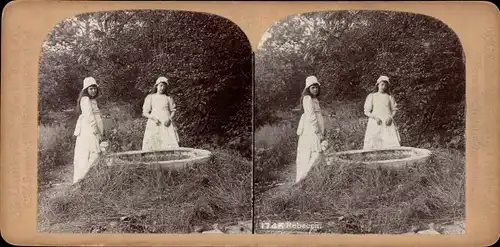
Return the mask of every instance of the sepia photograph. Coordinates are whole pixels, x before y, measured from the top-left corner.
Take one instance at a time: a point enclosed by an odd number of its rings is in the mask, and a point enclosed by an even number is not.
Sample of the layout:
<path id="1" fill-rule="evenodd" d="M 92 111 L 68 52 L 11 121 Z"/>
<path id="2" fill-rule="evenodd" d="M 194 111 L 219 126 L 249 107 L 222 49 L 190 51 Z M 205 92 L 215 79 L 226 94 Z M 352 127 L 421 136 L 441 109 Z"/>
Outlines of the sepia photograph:
<path id="1" fill-rule="evenodd" d="M 233 22 L 217 15 L 198 12 L 163 10 L 122 10 L 84 13 L 62 20 L 50 30 L 43 42 L 39 58 L 38 79 L 38 185 L 37 232 L 76 233 L 199 233 L 244 234 L 252 232 L 252 48 L 244 32 Z"/>
<path id="2" fill-rule="evenodd" d="M 0 233 L 12 245 L 204 246 L 208 245 L 299 246 L 326 245 L 439 245 L 447 243 L 491 245 L 498 240 L 498 212 L 500 172 L 496 151 L 500 145 L 498 123 L 499 67 L 498 48 L 500 26 L 498 8 L 484 2 L 460 2 L 427 4 L 404 2 L 367 4 L 360 2 L 271 2 L 83 1 L 33 2 L 15 1 L 4 8 L 2 31 L 2 120 Z"/>
<path id="3" fill-rule="evenodd" d="M 438 19 L 425 15 L 407 12 L 366 10 L 344 10 L 305 13 L 292 15 L 273 24 L 263 35 L 255 54 L 254 151 L 254 232 L 258 234 L 321 233 L 352 234 L 465 234 L 465 56 L 460 40 L 452 29 Z"/>

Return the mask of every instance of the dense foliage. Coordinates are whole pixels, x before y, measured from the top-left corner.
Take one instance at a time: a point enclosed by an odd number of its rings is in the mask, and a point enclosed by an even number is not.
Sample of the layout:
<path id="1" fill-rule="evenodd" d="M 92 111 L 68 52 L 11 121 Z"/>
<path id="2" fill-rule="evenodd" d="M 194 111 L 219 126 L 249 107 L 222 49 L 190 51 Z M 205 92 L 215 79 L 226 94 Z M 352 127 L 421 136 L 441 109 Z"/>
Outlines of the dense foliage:
<path id="1" fill-rule="evenodd" d="M 362 114 L 363 102 L 368 93 L 374 90 L 375 82 L 380 75 L 388 75 L 391 79 L 392 91 L 401 109 L 396 120 L 399 124 L 405 145 L 451 145 L 464 149 L 465 120 L 465 57 L 459 40 L 455 33 L 441 21 L 425 15 L 401 12 L 385 11 L 337 11 L 309 13 L 291 16 L 270 27 L 256 54 L 255 62 L 256 90 L 255 120 L 258 127 L 273 121 L 277 111 L 290 111 L 299 106 L 300 95 L 306 77 L 312 74 L 318 77 L 322 85 L 321 100 L 325 105 L 338 101 L 358 102 L 358 111 Z"/>
<path id="2" fill-rule="evenodd" d="M 102 90 L 102 95 L 98 100 L 104 112 L 113 105 L 126 106 L 132 117 L 140 117 L 143 100 L 159 76 L 166 76 L 171 80 L 167 90 L 176 102 L 178 110 L 176 117 L 177 126 L 182 137 L 191 139 L 192 143 L 206 142 L 233 143 L 234 147 L 243 151 L 250 150 L 252 123 L 252 81 L 251 77 L 252 65 L 251 47 L 244 33 L 231 21 L 211 14 L 177 11 L 138 10 L 130 11 L 97 12 L 79 15 L 65 20 L 56 25 L 46 38 L 41 51 L 39 73 L 39 122 L 44 123 L 51 122 L 51 112 L 60 112 L 74 109 L 83 78 L 90 76 L 95 77 Z"/>

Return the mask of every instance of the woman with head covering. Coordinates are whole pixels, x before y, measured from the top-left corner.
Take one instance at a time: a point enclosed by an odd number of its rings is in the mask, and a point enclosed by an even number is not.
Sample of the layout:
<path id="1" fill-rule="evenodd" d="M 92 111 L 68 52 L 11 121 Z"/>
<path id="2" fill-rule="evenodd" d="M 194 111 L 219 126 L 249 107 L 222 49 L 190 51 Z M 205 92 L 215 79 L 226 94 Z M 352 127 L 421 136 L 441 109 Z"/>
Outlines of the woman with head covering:
<path id="1" fill-rule="evenodd" d="M 93 77 L 86 77 L 83 82 L 83 87 L 79 95 L 77 106 L 77 112 L 79 115 L 74 133 L 77 138 L 74 151 L 74 170 L 73 183 L 77 182 L 84 177 L 90 168 L 101 153 L 100 146 L 100 142 L 103 135 L 103 123 L 96 99 L 99 94 L 99 89 L 98 85 Z"/>
<path id="2" fill-rule="evenodd" d="M 397 105 L 395 99 L 390 93 L 389 78 L 386 76 L 380 76 L 376 83 L 376 89 L 377 91 L 368 95 L 365 101 L 364 108 L 364 114 L 369 117 L 365 134 L 364 145 L 364 149 L 380 149 L 396 147 L 400 147 L 400 137 L 395 123 L 393 118 L 397 110 Z"/>
<path id="3" fill-rule="evenodd" d="M 172 120 L 176 111 L 176 106 L 171 96 L 167 96 L 166 88 L 168 84 L 168 79 L 164 77 L 158 77 L 151 92 L 145 99 L 143 106 L 143 116 L 148 118 L 144 135 L 142 147 L 142 151 L 148 151 L 163 150 L 174 147 L 179 147 L 179 139 L 177 131 Z"/>
<path id="4" fill-rule="evenodd" d="M 298 182 L 304 178 L 312 167 L 319 162 L 322 151 L 322 146 L 321 144 L 324 139 L 325 130 L 323 117 L 321 113 L 318 97 L 320 94 L 320 84 L 315 76 L 310 76 L 306 78 L 306 84 L 301 97 L 301 104 L 304 111 L 300 119 L 297 134 L 299 136 L 296 161 L 296 177 L 295 181 Z"/>

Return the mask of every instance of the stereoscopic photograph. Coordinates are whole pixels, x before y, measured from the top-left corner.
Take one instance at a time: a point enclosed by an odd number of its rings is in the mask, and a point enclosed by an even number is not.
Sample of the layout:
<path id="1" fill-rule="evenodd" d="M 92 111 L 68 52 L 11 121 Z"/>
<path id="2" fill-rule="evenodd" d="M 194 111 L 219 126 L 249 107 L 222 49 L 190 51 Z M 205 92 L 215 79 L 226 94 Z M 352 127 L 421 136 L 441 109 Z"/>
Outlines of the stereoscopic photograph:
<path id="1" fill-rule="evenodd" d="M 117 11 L 83 13 L 60 21 L 46 36 L 39 56 L 38 85 L 38 191 L 37 228 L 38 232 L 94 233 L 252 233 L 252 51 L 249 41 L 241 29 L 229 20 L 216 15 L 196 12 L 163 10 L 123 10 Z"/>
<path id="2" fill-rule="evenodd" d="M 38 119 L 38 194 L 37 227 L 39 232 L 95 233 L 141 233 L 296 234 L 325 233 L 358 234 L 465 234 L 465 55 L 457 35 L 442 21 L 426 15 L 392 11 L 354 10 L 315 12 L 292 15 L 275 23 L 264 33 L 255 54 L 244 32 L 230 20 L 208 13 L 165 10 L 123 10 L 80 14 L 61 21 L 46 35 L 39 58 Z"/>
<path id="3" fill-rule="evenodd" d="M 255 53 L 254 198 L 254 230 L 256 234 L 305 233 L 380 234 L 465 234 L 465 55 L 457 35 L 444 22 L 429 16 L 406 12 L 359 10 L 346 10 L 304 13 L 290 16 L 275 23 L 264 34 Z"/>

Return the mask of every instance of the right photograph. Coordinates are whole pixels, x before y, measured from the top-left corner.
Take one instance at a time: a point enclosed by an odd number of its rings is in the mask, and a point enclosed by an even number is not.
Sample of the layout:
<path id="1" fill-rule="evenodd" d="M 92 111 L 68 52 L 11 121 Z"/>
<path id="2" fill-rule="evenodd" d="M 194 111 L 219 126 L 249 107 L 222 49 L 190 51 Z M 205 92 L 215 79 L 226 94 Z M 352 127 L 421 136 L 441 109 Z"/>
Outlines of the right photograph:
<path id="1" fill-rule="evenodd" d="M 362 10 L 346 10 L 297 14 L 276 22 L 263 35 L 255 55 L 254 170 L 254 232 L 258 234 L 295 233 L 299 234 L 322 233 L 349 234 L 465 234 L 465 94 L 465 55 L 459 39 L 452 29 L 443 22 L 431 16 L 406 12 Z"/>

